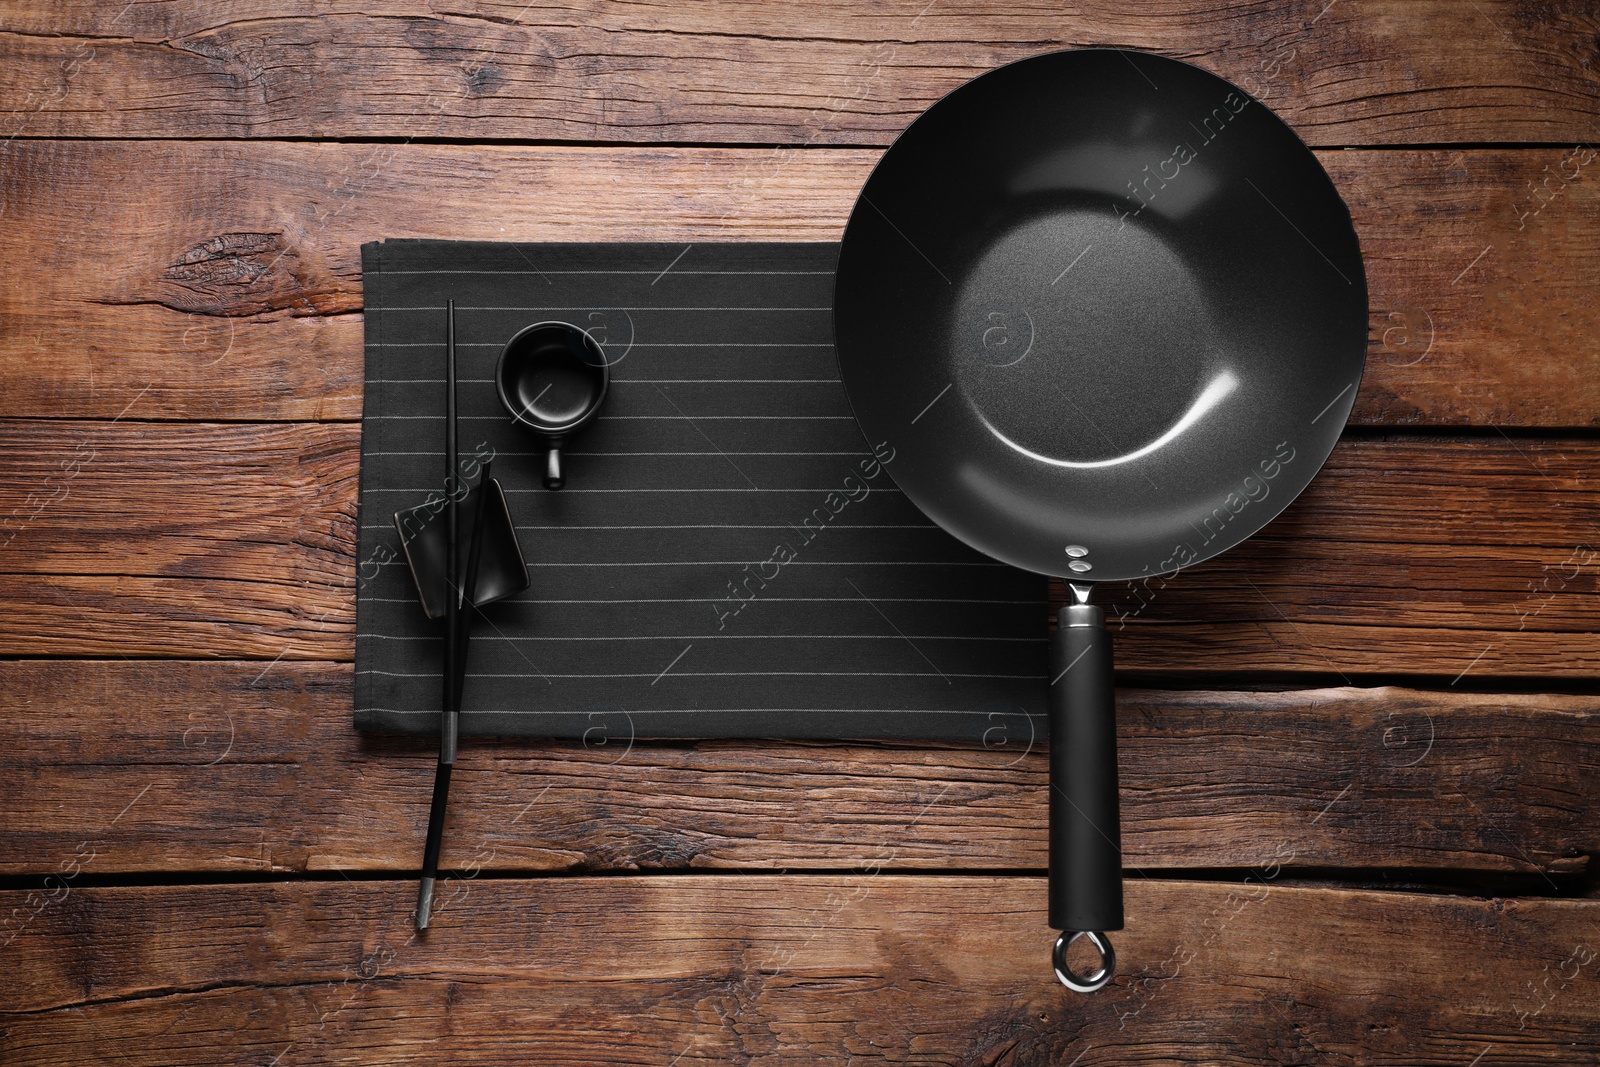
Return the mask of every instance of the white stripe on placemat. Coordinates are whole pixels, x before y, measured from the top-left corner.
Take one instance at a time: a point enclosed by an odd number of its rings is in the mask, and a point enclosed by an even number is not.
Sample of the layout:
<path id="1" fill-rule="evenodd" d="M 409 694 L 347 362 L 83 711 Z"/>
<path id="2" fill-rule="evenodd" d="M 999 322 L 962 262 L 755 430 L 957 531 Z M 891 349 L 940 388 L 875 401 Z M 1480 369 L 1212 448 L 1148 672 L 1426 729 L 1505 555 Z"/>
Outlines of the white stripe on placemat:
<path id="1" fill-rule="evenodd" d="M 853 715 L 896 714 L 980 716 L 988 718 L 998 713 L 994 710 L 975 709 L 921 708 L 758 708 L 732 707 L 715 709 L 685 708 L 639 709 L 598 711 L 488 708 L 462 708 L 462 715 L 571 716 L 624 716 L 698 714 L 712 715 L 771 714 L 845 714 Z M 370 712 L 409 715 L 438 715 L 437 708 L 404 708 L 371 707 L 362 709 Z M 1027 676 L 1042 681 L 1045 675 Z M 438 673 L 425 677 L 439 678 Z M 1005 712 L 1004 714 L 1033 714 Z M 1041 719 L 1044 713 L 1037 713 Z"/>
<path id="2" fill-rule="evenodd" d="M 695 677 L 768 678 L 783 677 L 876 677 L 931 678 L 1011 679 L 1032 679 L 1044 676 L 1033 674 L 994 674 L 988 673 L 852 671 L 831 672 L 817 671 L 697 672 L 673 671 L 668 677 L 676 679 Z M 538 674 L 473 672 L 471 679 L 512 679 L 521 680 L 535 677 L 573 679 L 653 678 L 659 676 L 653 672 L 629 673 L 591 673 L 569 674 L 542 672 Z M 369 668 L 354 673 L 358 675 L 370 675 L 403 678 L 440 678 L 440 672 L 398 672 Z"/>
<path id="3" fill-rule="evenodd" d="M 639 271 L 629 270 L 502 270 L 490 268 L 473 269 L 423 270 L 381 270 L 384 275 L 438 275 L 467 274 L 561 276 L 599 275 L 604 276 L 653 276 L 660 273 L 652 270 Z M 733 271 L 699 270 L 674 270 L 673 275 L 679 276 L 831 276 L 834 272 L 830 270 L 802 271 L 798 270 L 755 270 Z"/>
<path id="4" fill-rule="evenodd" d="M 469 306 L 457 304 L 455 308 L 456 312 L 487 311 L 505 311 L 526 314 L 562 311 L 617 311 L 729 312 L 833 312 L 830 305 L 789 307 L 781 306 L 657 306 L 547 305 L 536 307 L 506 306 Z M 447 309 L 442 306 L 418 306 L 384 307 L 380 309 L 383 313 L 394 312 L 443 312 Z"/>
<path id="5" fill-rule="evenodd" d="M 699 604 L 714 603 L 717 598 L 640 598 L 618 599 L 555 599 L 539 597 L 537 604 L 582 604 L 589 605 L 610 604 L 629 605 L 647 603 L 678 603 Z M 958 604 L 1028 605 L 1043 604 L 1041 600 L 938 598 L 917 598 L 876 596 L 872 599 L 877 603 Z M 856 604 L 862 603 L 861 597 L 787 597 L 761 596 L 762 603 L 823 603 L 846 602 Z M 372 603 L 417 603 L 417 597 L 392 598 L 366 597 L 362 599 Z"/>
<path id="6" fill-rule="evenodd" d="M 670 379 L 630 379 L 612 378 L 609 383 L 613 386 L 627 384 L 733 384 L 741 385 L 762 384 L 819 384 L 836 385 L 840 383 L 839 379 Z M 443 378 L 424 379 L 368 379 L 368 384 L 385 384 L 408 385 L 418 384 L 442 385 L 446 382 Z M 458 379 L 458 384 L 493 384 L 494 379 Z"/>
<path id="7" fill-rule="evenodd" d="M 1038 637 L 1017 637 L 962 635 L 915 635 L 905 636 L 894 634 L 778 634 L 691 633 L 693 634 L 576 636 L 515 636 L 504 634 L 489 640 L 520 641 L 660 641 L 704 640 L 715 641 L 740 640 L 891 640 L 1036 642 Z M 366 633 L 357 635 L 358 639 L 439 642 L 436 634 L 399 635 Z"/>
<path id="8" fill-rule="evenodd" d="M 753 348 L 833 348 L 832 342 L 634 342 L 628 347 L 635 348 Z M 424 342 L 369 342 L 363 347 L 372 348 L 408 348 L 421 347 L 439 349 L 444 347 L 444 341 Z M 457 348 L 480 347 L 503 348 L 506 342 L 465 342 L 457 340 Z M 535 314 L 535 309 L 528 309 L 527 314 Z"/>

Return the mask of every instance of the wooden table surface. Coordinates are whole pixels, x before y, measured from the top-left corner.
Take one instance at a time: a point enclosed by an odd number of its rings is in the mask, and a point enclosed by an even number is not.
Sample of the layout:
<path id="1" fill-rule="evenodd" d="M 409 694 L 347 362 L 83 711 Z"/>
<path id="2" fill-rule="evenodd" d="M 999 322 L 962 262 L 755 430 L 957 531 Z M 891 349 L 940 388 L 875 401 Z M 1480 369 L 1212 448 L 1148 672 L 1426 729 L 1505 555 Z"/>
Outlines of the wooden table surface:
<path id="1" fill-rule="evenodd" d="M 242 1064 L 1439 1064 L 1600 1064 L 1600 636 L 1593 621 L 1600 538 L 1600 15 L 1592 1 L 1376 0 L 1054 5 L 992 0 L 826 3 L 342 4 L 312 0 L 0 3 L 0 598 L 0 1064 Z M 1372 289 L 1368 367 L 1350 429 L 1314 487 L 1255 541 L 1172 582 L 1116 592 L 1128 913 L 1117 982 L 1091 998 L 1063 991 L 1045 967 L 1045 756 L 934 744 L 469 742 L 455 779 L 440 908 L 426 937 L 408 925 L 434 755 L 429 741 L 359 737 L 350 729 L 362 331 L 359 244 L 384 237 L 556 240 L 836 240 L 860 183 L 890 139 L 943 92 L 1003 61 L 1093 43 L 1151 50 L 1200 63 L 1265 99 L 1316 149 L 1354 214 Z"/>

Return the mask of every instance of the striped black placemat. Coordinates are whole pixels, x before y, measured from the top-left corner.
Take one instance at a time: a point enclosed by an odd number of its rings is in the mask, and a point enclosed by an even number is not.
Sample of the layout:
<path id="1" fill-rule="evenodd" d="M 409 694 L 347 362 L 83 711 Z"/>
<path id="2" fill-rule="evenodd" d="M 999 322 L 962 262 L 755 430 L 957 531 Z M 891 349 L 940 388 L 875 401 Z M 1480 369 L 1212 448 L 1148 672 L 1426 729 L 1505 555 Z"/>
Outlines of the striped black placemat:
<path id="1" fill-rule="evenodd" d="M 549 245 L 389 241 L 364 246 L 366 362 L 361 468 L 355 722 L 359 729 L 414 732 L 437 730 L 441 623 L 425 620 L 400 557 L 391 515 L 443 488 L 444 301 L 456 300 L 462 457 L 494 456 L 534 584 L 521 596 L 488 608 L 475 627 L 462 724 L 464 733 L 557 737 L 961 738 L 1022 745 L 1043 728 L 1047 609 L 1045 580 L 990 561 L 936 528 L 894 487 L 892 443 L 864 442 L 840 384 L 831 338 L 833 244 Z M 501 347 L 520 327 L 545 319 L 567 320 L 592 331 L 612 362 L 612 387 L 601 416 L 570 445 L 567 488 L 553 494 L 538 483 L 542 452 L 499 405 L 492 376 Z"/>

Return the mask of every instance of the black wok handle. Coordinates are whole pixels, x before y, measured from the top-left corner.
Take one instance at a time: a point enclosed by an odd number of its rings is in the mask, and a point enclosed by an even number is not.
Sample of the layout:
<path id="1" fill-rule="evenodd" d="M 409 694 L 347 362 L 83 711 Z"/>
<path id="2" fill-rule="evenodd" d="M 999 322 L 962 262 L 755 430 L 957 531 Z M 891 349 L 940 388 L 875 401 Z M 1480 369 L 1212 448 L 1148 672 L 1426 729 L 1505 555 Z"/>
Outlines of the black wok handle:
<path id="1" fill-rule="evenodd" d="M 1062 932 L 1053 957 L 1058 978 L 1071 988 L 1088 993 L 1108 982 L 1115 962 L 1109 943 L 1101 934 L 1124 927 L 1112 644 L 1101 609 L 1087 602 L 1088 586 L 1073 584 L 1075 602 L 1061 609 L 1052 643 L 1052 676 L 1050 705 L 1049 924 Z M 1102 953 L 1101 968 L 1089 976 L 1078 975 L 1065 966 L 1065 946 L 1079 935 L 1089 936 Z"/>

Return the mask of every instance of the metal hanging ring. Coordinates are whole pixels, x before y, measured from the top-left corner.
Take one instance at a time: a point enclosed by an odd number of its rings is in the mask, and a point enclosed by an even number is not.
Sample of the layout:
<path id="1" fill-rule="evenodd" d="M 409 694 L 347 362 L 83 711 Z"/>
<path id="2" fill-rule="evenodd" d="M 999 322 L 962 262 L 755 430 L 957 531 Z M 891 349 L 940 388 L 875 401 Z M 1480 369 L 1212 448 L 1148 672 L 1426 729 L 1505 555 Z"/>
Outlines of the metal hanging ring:
<path id="1" fill-rule="evenodd" d="M 1053 952 L 1053 964 L 1056 977 L 1064 986 L 1078 993 L 1092 993 L 1102 988 L 1110 981 L 1115 967 L 1115 954 L 1109 939 L 1102 933 L 1095 931 L 1062 931 L 1055 944 Z M 1066 956 L 1069 946 L 1078 939 L 1086 936 L 1101 955 L 1099 968 L 1087 975 L 1079 975 L 1071 969 L 1067 962 Z"/>

